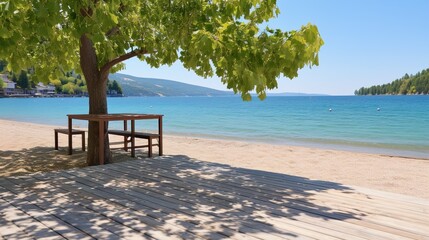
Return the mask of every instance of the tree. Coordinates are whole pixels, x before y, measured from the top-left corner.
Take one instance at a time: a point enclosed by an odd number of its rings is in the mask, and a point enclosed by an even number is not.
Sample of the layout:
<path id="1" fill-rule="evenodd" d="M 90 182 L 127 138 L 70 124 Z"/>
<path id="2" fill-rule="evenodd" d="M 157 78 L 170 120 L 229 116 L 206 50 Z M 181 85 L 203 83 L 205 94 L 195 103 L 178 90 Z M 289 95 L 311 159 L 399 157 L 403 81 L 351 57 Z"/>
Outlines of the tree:
<path id="1" fill-rule="evenodd" d="M 122 94 L 122 89 L 121 87 L 115 79 L 112 83 L 111 89 L 117 92 L 117 94 Z"/>
<path id="2" fill-rule="evenodd" d="M 21 70 L 19 77 L 18 76 L 17 86 L 24 90 L 26 90 L 30 88 L 30 83 L 28 78 L 27 73 L 26 71 Z"/>
<path id="3" fill-rule="evenodd" d="M 61 88 L 62 93 L 69 94 L 75 94 L 75 90 L 76 86 L 71 82 L 68 83 L 64 85 L 62 85 L 62 90 Z"/>
<path id="4" fill-rule="evenodd" d="M 60 80 L 56 79 L 54 81 L 53 79 L 50 83 L 55 86 L 55 90 L 57 93 L 61 93 L 62 91 L 62 85 Z"/>
<path id="5" fill-rule="evenodd" d="M 18 80 L 15 74 L 13 72 L 12 77 L 12 79 L 11 80 L 16 83 L 18 82 Z"/>
<path id="6" fill-rule="evenodd" d="M 0 60 L 0 73 L 4 71 L 7 65 L 7 62 L 3 60 Z"/>
<path id="7" fill-rule="evenodd" d="M 108 80 L 107 85 L 107 93 L 110 94 L 114 94 L 112 93 L 118 94 L 122 94 L 122 89 L 119 84 L 118 84 L 116 80 L 115 79 L 112 83 L 112 81 Z"/>
<path id="8" fill-rule="evenodd" d="M 277 88 L 277 77 L 283 75 L 289 78 L 296 78 L 298 70 L 306 65 L 318 65 L 318 52 L 323 42 L 316 26 L 309 24 L 300 29 L 287 32 L 267 27 L 260 30 L 260 26 L 279 13 L 275 0 L 232 0 L 228 1 L 216 0 L 154 0 L 150 1 L 128 0 L 53 0 L 49 1 L 31 0 L 21 0 L 5 1 L 0 0 L 0 21 L 2 25 L 0 32 L 0 58 L 8 61 L 8 69 L 13 70 L 24 69 L 31 65 L 35 67 L 35 78 L 45 81 L 57 78 L 63 70 L 75 69 L 85 76 L 89 97 L 89 114 L 103 114 L 108 113 L 106 91 L 108 74 L 123 69 L 122 61 L 136 57 L 154 67 L 181 61 L 184 67 L 203 77 L 218 76 L 228 88 L 241 95 L 244 100 L 251 100 L 249 92 L 255 90 L 261 99 L 265 98 L 267 89 Z M 98 124 L 90 121 L 89 126 L 88 157 L 87 162 L 90 166 L 98 164 Z M 105 136 L 105 162 L 109 161 L 110 156 L 107 136 Z"/>

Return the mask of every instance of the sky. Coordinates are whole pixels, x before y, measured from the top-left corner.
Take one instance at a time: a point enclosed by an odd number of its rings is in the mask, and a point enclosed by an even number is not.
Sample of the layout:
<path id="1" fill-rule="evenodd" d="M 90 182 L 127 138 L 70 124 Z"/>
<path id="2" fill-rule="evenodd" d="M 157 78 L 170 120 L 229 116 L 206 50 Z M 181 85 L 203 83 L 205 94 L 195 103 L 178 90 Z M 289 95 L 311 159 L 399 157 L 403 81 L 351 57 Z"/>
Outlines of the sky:
<path id="1" fill-rule="evenodd" d="M 414 74 L 429 67 L 429 0 L 278 0 L 277 4 L 281 12 L 278 17 L 269 21 L 267 26 L 287 31 L 298 29 L 303 25 L 311 23 L 316 25 L 325 43 L 319 53 L 319 66 L 306 67 L 298 72 L 299 76 L 291 80 L 282 76 L 278 78 L 278 89 L 268 91 L 274 93 L 290 92 L 303 93 L 314 93 L 334 95 L 353 95 L 354 90 L 364 87 L 387 83 L 402 77 L 405 73 Z M 228 90 L 217 77 L 205 79 L 184 68 L 181 63 L 177 62 L 170 67 L 166 66 L 154 69 L 135 58 L 125 62 L 127 66 L 121 73 L 142 77 L 167 79 L 222 90 Z"/>

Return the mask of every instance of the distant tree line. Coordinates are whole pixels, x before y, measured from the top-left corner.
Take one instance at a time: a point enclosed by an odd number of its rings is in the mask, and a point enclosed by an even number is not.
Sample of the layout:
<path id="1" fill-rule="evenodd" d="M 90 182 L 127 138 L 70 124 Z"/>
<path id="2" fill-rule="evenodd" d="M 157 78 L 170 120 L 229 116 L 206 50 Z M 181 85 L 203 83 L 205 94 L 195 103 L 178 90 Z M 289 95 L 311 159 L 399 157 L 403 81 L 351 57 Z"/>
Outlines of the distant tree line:
<path id="1" fill-rule="evenodd" d="M 55 92 L 59 94 L 82 95 L 87 94 L 87 87 L 85 79 L 82 78 L 80 74 L 76 74 L 74 71 L 64 72 L 64 76 L 60 77 L 54 80 L 50 80 L 50 84 L 55 85 Z M 16 83 L 16 87 L 24 90 L 28 90 L 36 88 L 36 83 L 32 81 L 31 76 L 32 70 L 31 68 L 26 71 L 22 70 L 18 75 L 18 76 L 14 73 L 9 73 L 9 79 Z M 107 84 L 107 88 L 108 94 L 123 94 L 122 89 L 118 82 L 115 80 L 112 82 L 109 80 Z M 7 61 L 0 60 L 0 73 L 6 72 Z M 0 78 L 0 88 L 4 84 Z"/>
<path id="2" fill-rule="evenodd" d="M 426 95 L 429 94 L 429 68 L 424 70 L 414 75 L 410 75 L 406 74 L 401 78 L 393 81 L 393 82 L 387 84 L 372 86 L 367 88 L 363 87 L 353 93 L 356 95 L 409 95 L 422 94 Z"/>

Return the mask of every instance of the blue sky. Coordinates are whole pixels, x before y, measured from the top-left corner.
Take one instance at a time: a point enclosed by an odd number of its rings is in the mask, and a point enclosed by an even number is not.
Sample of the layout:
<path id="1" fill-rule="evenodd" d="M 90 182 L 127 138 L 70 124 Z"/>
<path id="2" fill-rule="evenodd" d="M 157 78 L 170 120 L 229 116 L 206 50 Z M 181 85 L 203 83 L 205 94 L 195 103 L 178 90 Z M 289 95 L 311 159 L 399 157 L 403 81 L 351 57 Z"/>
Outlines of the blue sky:
<path id="1" fill-rule="evenodd" d="M 319 66 L 299 70 L 299 77 L 292 80 L 282 77 L 278 78 L 279 88 L 270 92 L 285 92 L 318 93 L 337 95 L 352 95 L 355 89 L 365 86 L 387 83 L 401 77 L 406 73 L 413 74 L 429 67 L 429 0 L 278 0 L 278 5 L 281 11 L 280 15 L 268 23 L 269 27 L 285 30 L 297 29 L 309 22 L 318 26 L 321 35 L 325 42 L 319 54 L 320 62 Z M 183 68 L 179 62 L 170 67 L 152 68 L 136 59 L 132 59 L 126 62 L 128 68 L 120 72 L 136 76 L 167 79 L 223 90 L 227 90 L 217 77 L 205 79 Z"/>

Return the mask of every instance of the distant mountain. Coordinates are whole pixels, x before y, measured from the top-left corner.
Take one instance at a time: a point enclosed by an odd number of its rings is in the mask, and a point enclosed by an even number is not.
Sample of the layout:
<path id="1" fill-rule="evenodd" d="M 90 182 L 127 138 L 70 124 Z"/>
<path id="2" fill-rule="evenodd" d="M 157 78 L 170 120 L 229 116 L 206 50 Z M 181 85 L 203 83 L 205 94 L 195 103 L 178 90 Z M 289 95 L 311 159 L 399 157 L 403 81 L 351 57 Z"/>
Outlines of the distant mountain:
<path id="1" fill-rule="evenodd" d="M 282 93 L 267 93 L 268 96 L 330 96 L 326 94 L 321 94 L 305 93 L 299 93 L 289 92 L 286 92 Z"/>
<path id="2" fill-rule="evenodd" d="M 204 87 L 192 85 L 170 80 L 150 78 L 144 78 L 118 73 L 110 74 L 109 78 L 111 81 L 116 80 L 121 85 L 124 96 L 228 96 L 233 95 L 233 91 L 222 91 Z M 316 94 L 296 93 L 286 92 L 284 93 L 268 93 L 267 96 L 328 96 L 323 94 Z M 240 97 L 240 94 L 236 95 Z"/>
<path id="3" fill-rule="evenodd" d="M 121 85 L 123 92 L 125 96 L 222 96 L 233 95 L 232 92 L 225 91 L 221 91 L 204 87 L 197 86 L 174 81 L 162 79 L 134 77 L 134 76 L 117 73 L 109 75 L 109 80 L 115 80 Z"/>

